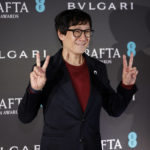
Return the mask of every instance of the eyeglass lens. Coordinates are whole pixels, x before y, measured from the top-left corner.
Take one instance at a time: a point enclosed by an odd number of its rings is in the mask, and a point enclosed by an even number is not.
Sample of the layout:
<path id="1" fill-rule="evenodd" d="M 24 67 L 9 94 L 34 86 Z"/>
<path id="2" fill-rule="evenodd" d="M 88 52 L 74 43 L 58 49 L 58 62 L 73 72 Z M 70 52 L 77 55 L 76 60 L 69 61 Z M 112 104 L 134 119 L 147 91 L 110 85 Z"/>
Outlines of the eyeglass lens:
<path id="1" fill-rule="evenodd" d="M 77 29 L 76 31 L 75 29 L 73 33 L 75 37 L 80 37 L 82 33 L 83 31 L 84 33 L 84 34 L 88 39 L 90 37 L 92 32 L 90 31 L 92 30 L 81 30 Z"/>

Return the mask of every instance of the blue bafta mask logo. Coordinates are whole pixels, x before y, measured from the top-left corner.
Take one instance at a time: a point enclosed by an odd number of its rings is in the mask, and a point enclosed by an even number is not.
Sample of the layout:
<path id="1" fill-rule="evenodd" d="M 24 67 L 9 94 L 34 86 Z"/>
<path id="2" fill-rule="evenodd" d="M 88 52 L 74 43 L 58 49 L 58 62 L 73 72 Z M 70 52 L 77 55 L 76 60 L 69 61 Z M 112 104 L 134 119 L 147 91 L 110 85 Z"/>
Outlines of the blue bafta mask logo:
<path id="1" fill-rule="evenodd" d="M 130 41 L 129 43 L 128 41 L 127 48 L 127 55 L 129 58 L 132 52 L 134 57 L 136 54 L 136 49 L 135 51 L 136 46 L 135 42 Z"/>
<path id="2" fill-rule="evenodd" d="M 45 0 L 35 0 L 36 4 L 35 8 L 37 12 L 41 13 L 45 11 L 45 4 L 44 6 Z"/>
<path id="3" fill-rule="evenodd" d="M 134 132 L 130 132 L 128 135 L 128 146 L 131 148 L 135 148 L 137 145 L 137 134 Z"/>

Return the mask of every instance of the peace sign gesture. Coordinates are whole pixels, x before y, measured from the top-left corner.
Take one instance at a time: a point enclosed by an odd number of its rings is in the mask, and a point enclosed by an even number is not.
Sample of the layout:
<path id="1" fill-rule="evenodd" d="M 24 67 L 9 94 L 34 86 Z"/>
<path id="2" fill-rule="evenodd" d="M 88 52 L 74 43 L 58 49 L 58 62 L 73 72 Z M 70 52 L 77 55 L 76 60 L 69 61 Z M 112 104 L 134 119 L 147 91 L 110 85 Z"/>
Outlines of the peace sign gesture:
<path id="1" fill-rule="evenodd" d="M 126 55 L 123 55 L 123 65 L 122 80 L 123 84 L 127 85 L 131 85 L 135 84 L 136 78 L 138 73 L 138 69 L 137 71 L 136 67 L 132 67 L 133 63 L 133 53 L 131 53 L 129 63 L 129 65 L 127 64 Z"/>
<path id="2" fill-rule="evenodd" d="M 46 78 L 46 70 L 49 63 L 50 57 L 51 56 L 47 56 L 45 61 L 42 67 L 41 66 L 40 55 L 38 52 L 36 55 L 36 65 L 33 70 L 30 74 L 30 79 L 31 87 L 35 90 L 42 90 L 42 88 L 43 88 L 45 84 L 47 79 Z"/>

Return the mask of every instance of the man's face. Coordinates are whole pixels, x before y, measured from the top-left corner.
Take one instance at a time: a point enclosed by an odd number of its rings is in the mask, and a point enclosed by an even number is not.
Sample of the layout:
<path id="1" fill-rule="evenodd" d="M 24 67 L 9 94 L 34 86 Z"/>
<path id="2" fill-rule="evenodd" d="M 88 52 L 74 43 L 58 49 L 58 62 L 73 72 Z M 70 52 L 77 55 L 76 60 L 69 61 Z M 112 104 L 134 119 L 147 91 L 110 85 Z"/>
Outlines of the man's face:
<path id="1" fill-rule="evenodd" d="M 80 37 L 75 37 L 72 31 L 68 31 L 67 30 L 66 35 L 63 35 L 61 34 L 60 40 L 62 40 L 63 46 L 63 50 L 74 53 L 75 54 L 83 54 L 87 46 L 89 45 L 90 37 L 86 37 L 83 31 Z M 88 22 L 87 24 L 83 25 L 79 25 L 71 26 L 68 28 L 72 30 L 76 29 L 85 30 L 90 30 L 90 26 Z"/>

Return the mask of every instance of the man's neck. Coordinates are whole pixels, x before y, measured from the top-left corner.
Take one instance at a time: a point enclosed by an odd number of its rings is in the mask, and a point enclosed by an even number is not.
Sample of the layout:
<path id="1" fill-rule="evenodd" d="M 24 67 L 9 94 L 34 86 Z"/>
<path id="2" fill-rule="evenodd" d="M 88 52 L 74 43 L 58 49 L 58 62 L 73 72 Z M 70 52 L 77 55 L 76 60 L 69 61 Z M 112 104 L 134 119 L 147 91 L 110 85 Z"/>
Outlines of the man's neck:
<path id="1" fill-rule="evenodd" d="M 75 66 L 79 66 L 83 64 L 84 62 L 84 56 L 83 58 L 82 54 L 75 54 L 69 51 L 63 49 L 62 54 L 64 60 L 68 63 Z"/>

